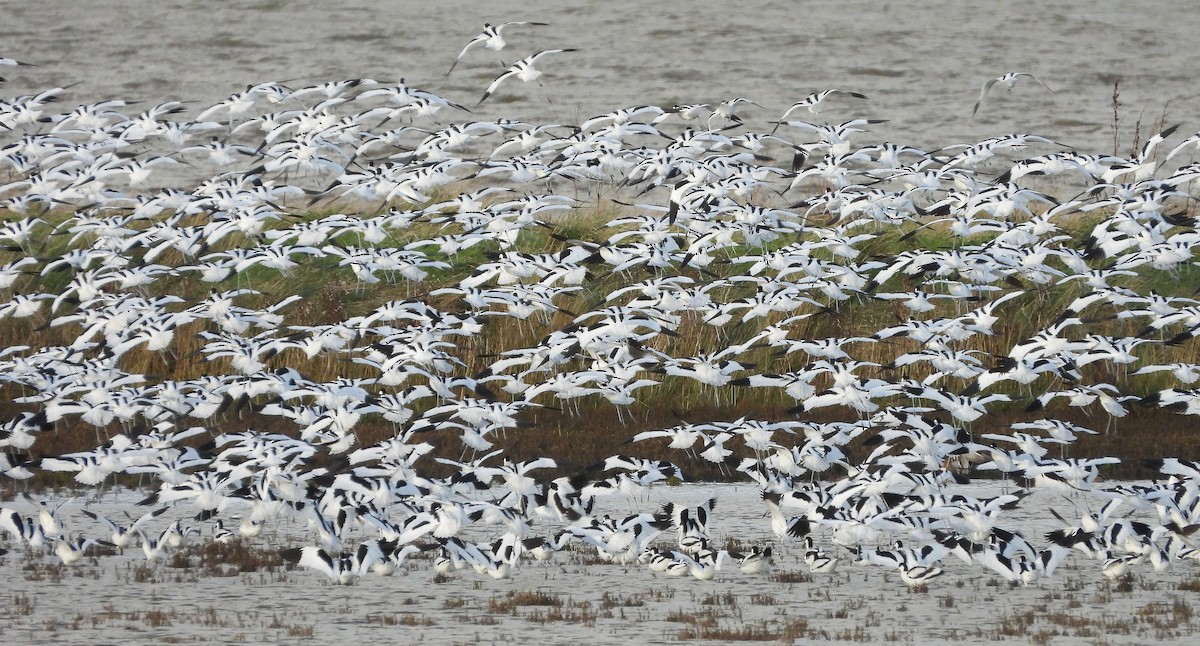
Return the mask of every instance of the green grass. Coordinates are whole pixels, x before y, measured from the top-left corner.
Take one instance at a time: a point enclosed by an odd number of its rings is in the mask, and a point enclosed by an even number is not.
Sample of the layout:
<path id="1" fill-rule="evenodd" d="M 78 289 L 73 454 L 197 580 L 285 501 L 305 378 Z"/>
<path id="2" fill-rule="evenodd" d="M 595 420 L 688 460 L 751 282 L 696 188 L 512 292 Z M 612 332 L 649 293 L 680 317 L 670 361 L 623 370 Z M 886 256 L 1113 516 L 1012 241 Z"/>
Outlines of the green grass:
<path id="1" fill-rule="evenodd" d="M 626 441 L 639 431 L 676 425 L 678 413 L 690 421 L 795 418 L 785 412 L 797 403 L 774 388 L 705 388 L 688 379 L 650 374 L 660 385 L 640 391 L 637 405 L 620 412 L 597 396 L 525 414 L 532 428 L 512 430 L 496 441 L 514 461 L 541 455 L 555 456 L 564 472 L 585 468 L 614 453 L 629 451 Z M 491 241 L 448 256 L 426 247 L 429 260 L 450 263 L 417 283 L 380 274 L 381 283 L 364 286 L 334 258 L 296 257 L 301 266 L 288 274 L 258 266 L 236 278 L 213 284 L 201 282 L 193 271 L 159 279 L 145 290 L 148 296 L 175 294 L 192 303 L 211 292 L 249 286 L 263 293 L 237 298 L 238 306 L 261 309 L 295 293 L 304 299 L 284 309 L 285 325 L 329 324 L 368 314 L 389 301 L 419 298 L 446 312 L 464 312 L 465 305 L 453 297 L 429 298 L 429 291 L 456 284 L 494 257 L 500 249 Z M 548 334 L 570 324 L 574 314 L 628 302 L 629 298 L 605 301 L 612 290 L 644 279 L 671 274 L 640 266 L 621 274 L 598 262 L 581 290 L 555 301 L 564 311 L 523 321 L 482 316 L 483 333 L 460 344 L 452 353 L 466 364 L 461 374 L 477 375 L 504 349 L 534 346 Z M 1117 455 L 1128 461 L 1112 472 L 1140 476 L 1137 458 L 1166 455 L 1200 459 L 1200 447 L 1186 434 L 1193 420 L 1160 410 L 1139 408 L 1128 418 L 1114 421 L 1110 434 L 1086 438 L 1071 447 L 1072 456 Z M 817 312 L 792 326 L 791 338 L 867 336 L 906 317 L 928 319 L 961 314 L 961 304 L 944 302 L 928 314 L 912 315 L 893 303 L 857 295 L 826 312 L 807 305 L 793 313 Z M 1022 285 L 1025 295 L 999 308 L 1005 322 L 994 336 L 973 338 L 970 346 L 998 355 L 1052 322 L 1084 289 L 1077 280 L 1062 284 Z M 523 229 L 512 250 L 528 254 L 558 253 L 574 240 L 600 245 L 615 232 L 609 221 L 630 211 L 619 204 L 602 203 L 567 214 L 551 212 L 542 224 Z M 740 313 L 726 326 L 709 326 L 698 313 L 684 315 L 674 336 L 659 335 L 647 345 L 676 358 L 716 352 L 785 317 L 781 313 L 742 323 Z M 196 360 L 204 342 L 196 333 L 209 327 L 202 321 L 181 327 L 169 352 L 151 353 L 139 347 L 121 358 L 122 369 L 163 379 L 186 379 L 228 368 L 225 361 L 207 363 Z M 863 245 L 857 262 L 887 258 L 915 249 L 954 249 L 983 240 L 958 238 L 936 224 L 905 238 L 912 226 L 880 228 L 878 237 Z M 0 345 L 68 345 L 81 330 L 76 324 L 48 327 L 48 307 L 28 320 L 7 320 L 0 328 Z M 314 381 L 373 376 L 370 369 L 335 355 L 308 359 L 290 350 L 268 361 L 268 369 L 292 367 Z M 760 247 L 740 243 L 724 248 L 703 272 L 691 266 L 679 271 L 700 283 L 741 274 L 747 266 L 731 259 L 778 250 L 796 239 L 786 235 Z M 1138 275 L 1114 282 L 1139 292 L 1178 293 L 1180 287 L 1200 283 L 1200 268 L 1188 265 L 1173 271 L 1138 269 Z M 94 447 L 96 430 L 83 423 L 63 426 L 34 445 L 35 458 Z M 1171 383 L 1165 374 L 1133 378 L 1107 365 L 1093 364 L 1083 369 L 1084 382 L 1113 381 L 1132 394 L 1146 395 Z M 1018 399 L 970 427 L 976 433 L 998 430 L 1013 421 L 1040 417 L 1023 413 L 1030 391 L 1006 383 L 995 388 Z M 636 447 L 639 454 L 684 463 L 689 479 L 728 478 L 731 472 L 646 442 Z M 1087 331 L 1123 336 L 1139 333 L 1141 323 L 1111 318 L 1111 308 L 1096 304 L 1082 314 L 1091 320 Z M 241 411 L 215 421 L 215 430 L 268 429 L 295 432 L 292 423 Z M 755 349 L 738 360 L 757 364 L 756 372 L 781 372 L 798 368 L 811 360 L 799 353 L 783 358 L 770 349 Z M 885 343 L 861 344 L 850 350 L 855 359 L 884 363 L 900 353 L 920 349 L 916 342 L 897 338 Z M 71 271 L 21 277 L 10 293 L 57 293 L 71 280 Z M 420 221 L 408 229 L 396 230 L 380 247 L 394 247 L 455 230 Z M 1177 347 L 1146 343 L 1135 351 L 1147 360 L 1163 361 L 1197 354 L 1194 340 Z M 357 429 L 360 447 L 392 434 L 391 425 L 368 417 Z M 1102 429 L 1109 421 L 1054 403 L 1046 413 Z M 928 377 L 928 367 L 916 366 L 893 373 L 867 367 L 858 372 L 860 378 Z M 69 236 L 57 235 L 39 241 L 37 256 L 48 259 L 66 251 Z M 1100 214 L 1090 214 L 1065 221 L 1063 231 L 1081 241 Z M 34 407 L 14 404 L 10 399 L 28 394 L 5 384 L 0 412 L 10 417 Z M 750 284 L 713 289 L 713 300 L 727 302 L 755 294 Z M 855 421 L 859 416 L 850 410 L 823 410 L 800 417 L 820 421 Z M 441 455 L 457 457 L 462 452 L 454 433 L 433 434 Z M 326 204 L 296 216 L 295 221 L 307 221 L 346 211 L 345 205 Z M 920 283 L 919 277 L 898 276 L 877 289 L 881 291 L 908 289 Z M 230 249 L 258 242 L 231 234 L 217 248 Z M 171 251 L 155 261 L 175 267 L 192 262 Z M 69 483 L 60 473 L 38 476 L 45 485 Z M 49 228 L 64 223 L 67 213 L 45 214 Z M 456 195 L 460 186 L 439 188 L 437 199 Z M 940 382 L 946 389 L 961 390 L 967 384 L 950 379 Z M 0 252 L 0 263 L 18 259 L 19 252 Z M 844 262 L 825 250 L 813 255 L 831 262 Z M 291 225 L 284 219 L 271 225 L 275 230 Z M 358 244 L 346 233 L 338 242 Z M 828 385 L 824 376 L 814 383 L 819 389 Z M 433 404 L 420 403 L 418 414 Z M 116 425 L 100 432 L 119 432 Z M 568 368 L 584 367 L 576 360 Z"/>

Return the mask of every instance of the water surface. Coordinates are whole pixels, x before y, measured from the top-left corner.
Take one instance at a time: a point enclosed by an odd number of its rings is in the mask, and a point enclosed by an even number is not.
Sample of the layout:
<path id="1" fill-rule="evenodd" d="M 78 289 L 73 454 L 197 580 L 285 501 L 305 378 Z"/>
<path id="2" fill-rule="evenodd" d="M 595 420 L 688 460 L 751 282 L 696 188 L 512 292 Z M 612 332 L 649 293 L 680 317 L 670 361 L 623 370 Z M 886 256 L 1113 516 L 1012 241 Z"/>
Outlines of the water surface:
<path id="1" fill-rule="evenodd" d="M 1077 3 L 1022 0 L 1000 5 L 939 0 L 917 3 L 882 3 L 865 0 L 789 2 L 754 0 L 733 5 L 709 0 L 655 5 L 628 0 L 598 3 L 421 1 L 161 2 L 134 0 L 127 2 L 0 2 L 6 28 L 2 55 L 38 64 L 37 68 L 3 69 L 5 96 L 71 84 L 69 99 L 79 103 L 106 98 L 195 101 L 197 110 L 251 84 L 272 80 L 297 85 L 360 77 L 392 82 L 400 79 L 471 107 L 505 63 L 542 49 L 573 47 L 580 51 L 545 60 L 544 88 L 513 82 L 480 108 L 478 118 L 512 117 L 537 122 L 574 122 L 627 105 L 710 102 L 743 96 L 765 107 L 747 106 L 739 113 L 757 128 L 809 93 L 839 87 L 869 95 L 867 103 L 845 98 L 812 119 L 888 119 L 871 130 L 879 138 L 930 148 L 1014 132 L 1034 132 L 1092 152 L 1113 150 L 1113 85 L 1120 81 L 1120 151 L 1132 145 L 1136 121 L 1196 124 L 1200 87 L 1195 82 L 1200 14 L 1185 0 L 1134 3 L 1105 0 Z M 550 23 L 544 27 L 516 27 L 504 32 L 510 45 L 499 54 L 476 47 L 448 78 L 445 74 L 461 49 L 487 21 L 532 20 Z M 993 91 L 973 121 L 969 114 L 984 81 L 1010 71 L 1033 72 L 1057 93 L 1026 82 L 1009 92 Z"/>

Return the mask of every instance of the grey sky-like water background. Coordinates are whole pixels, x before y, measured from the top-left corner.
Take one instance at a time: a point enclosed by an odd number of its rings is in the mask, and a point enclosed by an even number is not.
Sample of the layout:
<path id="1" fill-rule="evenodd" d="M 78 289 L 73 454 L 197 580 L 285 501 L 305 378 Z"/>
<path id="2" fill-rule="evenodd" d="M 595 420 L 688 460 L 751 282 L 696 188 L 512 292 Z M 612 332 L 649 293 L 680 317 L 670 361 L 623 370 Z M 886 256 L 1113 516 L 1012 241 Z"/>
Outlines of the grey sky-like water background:
<path id="1" fill-rule="evenodd" d="M 1158 122 L 1200 129 L 1200 13 L 1191 2 L 960 2 L 778 1 L 653 3 L 629 0 L 598 2 L 384 2 L 208 2 L 135 0 L 126 2 L 0 1 L 0 55 L 36 65 L 0 68 L 0 96 L 9 97 L 63 86 L 61 108 L 107 99 L 186 102 L 191 116 L 248 85 L 274 80 L 294 87 L 356 77 L 407 83 L 472 108 L 505 63 L 546 48 L 578 48 L 540 63 L 544 86 L 510 82 L 471 115 L 440 113 L 445 122 L 506 117 L 536 123 L 574 123 L 621 107 L 750 99 L 764 107 L 741 106 L 747 128 L 765 132 L 790 104 L 815 91 L 836 88 L 866 94 L 868 101 L 839 97 L 817 115 L 796 113 L 795 118 L 836 122 L 854 118 L 887 120 L 871 127 L 868 137 L 932 149 L 1009 133 L 1035 133 L 1087 152 L 1114 153 L 1114 82 L 1119 82 L 1117 151 L 1128 154 L 1140 119 L 1143 141 Z M 546 567 L 532 564 L 512 579 L 496 582 L 469 573 L 437 586 L 426 563 L 407 575 L 367 579 L 350 589 L 333 588 L 308 571 L 199 577 L 161 565 L 148 571 L 137 549 L 54 576 L 10 553 L 0 605 L 0 643 L 153 643 L 166 641 L 281 642 L 383 639 L 386 643 L 667 641 L 676 637 L 683 622 L 666 617 L 703 607 L 710 594 L 765 595 L 737 610 L 746 623 L 810 615 L 835 637 L 865 626 L 868 640 L 993 642 L 1001 619 L 1061 602 L 1099 628 L 1153 606 L 1195 600 L 1178 589 L 1192 568 L 1146 574 L 1134 591 L 1115 595 L 1090 563 L 1066 569 L 1044 588 L 999 588 L 967 566 L 950 564 L 944 583 L 925 596 L 912 596 L 894 576 L 886 582 L 846 563 L 833 578 L 790 584 L 768 583 L 730 571 L 714 584 L 658 577 L 637 566 L 622 575 L 604 576 L 607 567 L 566 561 Z M 600 504 L 613 514 L 719 497 L 717 536 L 769 541 L 770 529 L 754 486 L 691 484 L 656 490 L 648 501 L 606 500 Z M 485 624 L 490 600 L 530 588 L 596 605 L 606 597 L 644 602 L 596 624 L 527 621 L 516 614 Z M 1099 501 L 1038 492 L 1005 521 L 1037 535 L 1052 527 L 1046 509 L 1074 518 Z M 505 32 L 510 45 L 499 54 L 476 47 L 446 76 L 453 60 L 483 24 L 512 20 L 547 22 Z M 1014 70 L 1036 74 L 1054 93 L 1026 80 L 1011 91 L 995 88 L 972 119 L 971 111 L 984 81 Z M 142 494 L 127 492 L 87 504 L 104 514 L 124 509 Z M 307 541 L 312 534 L 291 525 L 273 528 L 270 545 Z M 62 513 L 77 527 L 93 527 L 80 513 L 85 500 L 67 502 Z M 1055 639 L 1054 644 L 1098 642 L 1079 633 Z M 1144 639 L 1143 635 L 1107 635 L 1109 644 Z M 970 492 L 996 496 L 998 484 L 987 482 Z M 431 619 L 430 625 L 396 623 L 406 617 Z M 20 499 L 13 504 L 27 514 L 34 508 Z M 794 552 L 783 567 L 801 568 Z"/>
<path id="2" fill-rule="evenodd" d="M 298 85 L 353 78 L 406 82 L 471 107 L 505 63 L 542 49 L 574 47 L 580 51 L 544 60 L 544 88 L 512 82 L 481 108 L 476 117 L 576 123 L 593 115 L 632 105 L 714 102 L 743 95 L 765 107 L 746 106 L 739 114 L 752 125 L 775 119 L 792 103 L 815 91 L 836 87 L 869 95 L 869 101 L 842 100 L 810 119 L 886 118 L 871 131 L 879 139 L 932 148 L 1015 132 L 1039 134 L 1089 152 L 1113 153 L 1113 83 L 1120 81 L 1121 152 L 1132 143 L 1135 122 L 1196 122 L 1200 63 L 1196 41 L 1200 17 L 1190 2 L 936 2 L 906 3 L 858 1 L 653 3 L 619 0 L 611 2 L 150 2 L 0 2 L 4 26 L 3 55 L 39 66 L 4 70 L 8 95 L 71 85 L 67 100 L 194 100 L 197 111 L 250 84 L 273 80 Z M 475 47 L 449 76 L 444 75 L 460 50 L 486 21 L 531 20 L 550 23 L 507 30 L 508 47 L 499 54 Z M 1033 73 L 1055 91 L 1054 95 L 1026 80 L 1011 91 L 993 90 L 973 120 L 970 112 L 984 81 L 1012 70 Z"/>

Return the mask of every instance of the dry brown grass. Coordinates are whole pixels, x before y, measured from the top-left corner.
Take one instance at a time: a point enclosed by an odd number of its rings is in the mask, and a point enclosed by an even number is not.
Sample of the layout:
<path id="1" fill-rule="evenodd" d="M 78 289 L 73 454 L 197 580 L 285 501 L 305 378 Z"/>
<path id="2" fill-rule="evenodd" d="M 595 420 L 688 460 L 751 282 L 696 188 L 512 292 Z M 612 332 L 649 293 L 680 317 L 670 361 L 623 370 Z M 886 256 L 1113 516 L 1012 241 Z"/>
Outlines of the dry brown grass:
<path id="1" fill-rule="evenodd" d="M 383 626 L 408 626 L 412 627 L 436 625 L 437 622 L 433 619 L 422 614 L 410 613 L 372 613 L 367 615 L 366 619 L 367 623 L 377 623 Z"/>
<path id="2" fill-rule="evenodd" d="M 809 583 L 813 581 L 811 573 L 800 570 L 777 570 L 767 575 L 771 582 L 792 584 L 799 583 Z"/>
<path id="3" fill-rule="evenodd" d="M 519 607 L 530 606 L 562 606 L 564 602 L 560 596 L 542 591 L 511 591 L 502 596 L 494 596 L 488 600 L 488 610 L 493 613 L 502 614 L 515 614 L 515 610 Z"/>
<path id="4" fill-rule="evenodd" d="M 542 624 L 559 622 L 577 624 L 585 626 L 594 626 L 598 616 L 596 612 L 584 607 L 571 608 L 551 607 L 545 609 L 538 608 L 524 616 L 528 622 Z"/>
<path id="5" fill-rule="evenodd" d="M 619 595 L 607 591 L 603 592 L 597 605 L 604 610 L 608 610 L 613 608 L 642 607 L 646 605 L 646 599 L 647 593 L 634 593 L 627 595 Z"/>
<path id="6" fill-rule="evenodd" d="M 242 573 L 257 572 L 275 572 L 285 567 L 286 563 L 277 550 L 257 548 L 248 541 L 240 537 L 226 542 L 208 541 L 186 544 L 172 554 L 168 562 L 170 567 L 182 569 L 201 568 L 200 573 L 206 576 L 235 576 Z"/>
<path id="7" fill-rule="evenodd" d="M 713 609 L 692 613 L 680 611 L 669 613 L 666 617 L 668 621 L 681 623 L 685 626 L 674 634 L 674 638 L 681 641 L 698 640 L 711 640 L 723 642 L 748 641 L 777 641 L 783 643 L 792 643 L 799 639 L 807 637 L 812 638 L 808 621 L 801 618 L 778 620 L 764 620 L 749 622 L 736 618 L 728 618 Z"/>
<path id="8" fill-rule="evenodd" d="M 534 410 L 522 416 L 527 428 L 511 430 L 495 441 L 513 461 L 548 455 L 560 461 L 557 475 L 578 473 L 615 453 L 632 450 L 625 443 L 640 431 L 676 425 L 679 415 L 692 422 L 731 420 L 744 416 L 767 420 L 855 421 L 860 417 L 855 411 L 831 409 L 797 415 L 786 411 L 797 403 L 774 389 L 706 388 L 682 378 L 648 374 L 662 383 L 639 393 L 639 402 L 625 412 L 594 396 L 560 406 Z M 368 313 L 388 301 L 420 298 L 447 312 L 464 312 L 464 306 L 451 297 L 428 297 L 431 290 L 457 282 L 484 259 L 482 248 L 449 259 L 452 269 L 435 272 L 418 285 L 401 280 L 364 289 L 348 270 L 334 268 L 328 259 L 316 259 L 287 277 L 271 270 L 255 270 L 241 280 L 264 293 L 237 301 L 248 307 L 264 307 L 294 293 L 305 297 L 285 310 L 288 326 L 332 323 Z M 1036 416 L 1023 411 L 1033 391 L 1000 386 L 1017 400 L 970 426 L 975 434 L 1002 430 L 1010 423 L 1050 415 L 1110 433 L 1082 438 L 1069 449 L 1072 457 L 1117 455 L 1126 462 L 1103 473 L 1110 477 L 1148 477 L 1140 466 L 1141 458 L 1169 455 L 1200 460 L 1200 443 L 1191 440 L 1193 420 L 1156 408 L 1138 408 L 1126 419 L 1111 421 L 1094 411 L 1069 409 L 1057 401 Z M 453 353 L 466 364 L 463 374 L 477 374 L 501 350 L 534 345 L 547 334 L 571 324 L 572 316 L 563 311 L 518 322 L 484 316 L 484 333 L 461 344 Z M 1022 315 L 1008 317 L 995 336 L 976 339 L 975 348 L 999 354 L 1050 322 L 1081 290 L 1077 281 L 1058 286 L 1027 286 L 1026 295 L 1002 308 Z M 199 360 L 201 321 L 180 328 L 168 352 L 129 351 L 120 361 L 122 369 L 163 379 L 188 379 L 228 368 L 224 359 L 210 363 Z M 861 295 L 792 326 L 794 338 L 867 335 L 907 315 L 888 304 Z M 676 336 L 661 335 L 650 342 L 651 347 L 676 357 L 712 352 L 749 337 L 761 324 L 780 320 L 780 314 L 749 324 L 707 325 L 697 314 L 683 317 Z M 599 242 L 613 231 L 602 226 L 624 208 L 607 202 L 523 233 L 517 248 L 534 254 L 564 249 L 562 237 Z M 373 376 L 369 368 L 331 353 L 310 360 L 290 349 L 267 361 L 269 369 L 292 367 L 313 381 Z M 63 423 L 37 441 L 31 458 L 91 449 L 98 439 L 123 431 L 117 424 L 100 430 L 82 423 Z M 0 328 L 0 345 L 59 345 L 71 342 L 80 329 L 74 324 L 46 328 L 44 311 L 41 318 L 8 320 Z M 562 308 L 578 314 L 603 305 L 604 295 L 614 287 L 654 275 L 641 268 L 621 277 L 596 266 L 586 289 L 561 301 Z M 950 248 L 964 244 L 935 226 L 906 241 L 897 232 L 885 232 L 864 248 L 863 258 L 889 256 L 911 248 Z M 688 480 L 724 480 L 738 477 L 728 469 L 665 449 L 666 440 L 638 443 L 638 455 L 680 463 Z M 213 433 L 248 429 L 296 433 L 293 423 L 241 409 L 210 421 Z M 1083 369 L 1085 383 L 1113 379 L 1127 391 L 1144 394 L 1162 386 L 1164 377 L 1131 377 L 1095 363 Z M 1190 267 L 1173 273 L 1148 271 L 1126 282 L 1140 292 L 1200 281 L 1200 269 Z M 190 277 L 160 278 L 149 290 L 150 295 L 177 294 L 189 301 L 202 299 L 212 286 Z M 919 346 L 914 342 L 899 339 L 853 347 L 854 358 L 880 363 Z M 759 372 L 786 371 L 808 362 L 804 356 L 779 357 L 765 348 L 746 355 Z M 355 429 L 360 447 L 390 436 L 396 431 L 384 421 L 367 418 Z M 23 277 L 12 291 L 53 291 L 62 287 L 68 276 Z M 1123 336 L 1138 333 L 1136 323 L 1099 316 L 1093 331 Z M 10 385 L 0 387 L 0 419 L 37 408 L 12 404 L 10 399 L 26 394 Z M 1145 346 L 1139 352 L 1151 360 L 1195 354 L 1195 340 L 1176 348 Z M 927 377 L 926 366 L 888 370 L 863 368 L 861 378 Z M 462 448 L 453 432 L 424 437 L 439 447 L 434 456 L 459 457 Z M 26 487 L 71 486 L 71 474 L 41 472 Z M 397 246 L 435 233 L 433 225 L 421 225 L 395 236 Z M 1084 238 L 1095 218 L 1078 218 L 1063 226 L 1077 241 Z M 713 293 L 721 301 L 752 294 L 752 287 L 726 287 Z M 744 268 L 718 262 L 707 269 L 720 277 L 734 276 Z M 41 253 L 52 255 L 65 249 L 65 239 L 48 240 Z M 955 315 L 956 305 L 945 303 L 927 317 Z M 902 276 L 886 289 L 912 288 L 914 281 Z M 218 245 L 224 250 L 247 243 L 234 235 Z M 712 278 L 688 266 L 681 272 L 702 282 Z M 10 495 L 17 484 L 0 482 L 0 496 Z M 959 390 L 968 384 L 951 379 L 944 382 L 948 390 Z M 158 260 L 169 265 L 186 261 L 166 254 Z M 450 468 L 426 462 L 432 476 Z M 334 211 L 316 210 L 303 216 L 312 219 Z M 852 444 L 851 459 L 867 454 Z M 66 216 L 46 216 L 56 225 Z M 463 186 L 444 187 L 447 196 Z M 828 383 L 821 377 L 814 383 L 819 389 Z M 738 458 L 750 455 L 734 445 Z M 723 251 L 730 257 L 746 249 Z"/>

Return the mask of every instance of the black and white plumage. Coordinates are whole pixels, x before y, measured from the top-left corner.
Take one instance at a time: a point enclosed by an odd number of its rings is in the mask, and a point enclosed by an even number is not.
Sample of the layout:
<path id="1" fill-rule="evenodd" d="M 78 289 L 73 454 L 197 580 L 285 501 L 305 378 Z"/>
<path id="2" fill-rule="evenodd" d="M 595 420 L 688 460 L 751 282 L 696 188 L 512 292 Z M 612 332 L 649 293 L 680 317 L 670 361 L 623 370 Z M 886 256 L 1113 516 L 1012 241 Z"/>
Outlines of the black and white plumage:
<path id="1" fill-rule="evenodd" d="M 989 551 L 1010 576 L 1024 558 L 1043 577 L 1054 559 L 999 532 L 1014 507 L 1040 504 L 1022 495 L 974 499 L 964 477 L 974 468 L 1021 474 L 1030 490 L 1063 493 L 1082 511 L 1112 498 L 1151 532 L 1126 532 L 1116 513 L 1080 523 L 1092 555 L 1137 550 L 1152 566 L 1183 553 L 1200 511 L 1191 463 L 1162 461 L 1162 477 L 1146 487 L 1097 484 L 1116 458 L 1066 459 L 1079 427 L 1051 419 L 1018 422 L 1005 397 L 1039 401 L 1022 420 L 1056 413 L 1053 397 L 1149 395 L 1145 415 L 1197 412 L 1200 394 L 1177 386 L 1196 379 L 1189 354 L 1200 320 L 1190 282 L 1165 280 L 1195 262 L 1194 169 L 1161 170 L 1154 155 L 1176 132 L 1166 127 L 1130 158 L 1058 152 L 1009 163 L 1029 146 L 1065 147 L 1044 137 L 1014 133 L 926 152 L 898 144 L 861 147 L 854 136 L 874 121 L 855 119 L 835 126 L 789 120 L 807 110 L 860 107 L 864 95 L 832 89 L 793 106 L 776 135 L 712 131 L 739 121 L 743 97 L 664 109 L 649 104 L 603 112 L 575 127 L 500 120 L 437 124 L 436 108 L 459 105 L 406 85 L 350 78 L 299 88 L 262 83 L 187 118 L 188 103 L 164 102 L 129 120 L 130 101 L 103 101 L 63 108 L 64 89 L 0 101 L 1 282 L 14 341 L 0 352 L 0 378 L 16 419 L 0 425 L 0 472 L 11 477 L 69 469 L 82 485 L 137 478 L 174 517 L 198 512 L 205 540 L 299 540 L 332 579 L 392 572 L 430 534 L 454 561 L 499 578 L 517 574 L 521 555 L 546 556 L 576 539 L 614 563 L 645 553 L 664 572 L 712 574 L 712 505 L 681 508 L 672 533 L 661 512 L 605 517 L 698 466 L 733 465 L 782 503 L 759 528 L 789 540 L 803 534 L 812 571 L 825 567 L 816 544 L 881 544 L 901 534 L 916 547 L 877 551 L 919 585 L 943 550 L 984 572 L 974 555 Z M 628 453 L 571 476 L 554 477 L 583 466 L 566 456 L 529 457 L 558 417 L 613 414 L 613 404 L 646 424 L 611 436 Z M 10 549 L 70 548 L 72 508 L 44 523 L 36 499 L 0 513 Z M 806 416 L 777 423 L 741 416 L 728 386 L 781 389 Z M 156 512 L 92 529 L 120 544 L 141 532 L 147 557 L 162 559 L 186 529 L 156 527 Z M 369 297 L 298 301 L 290 282 L 312 271 L 329 274 L 328 288 L 373 285 Z M 573 240 L 573 216 L 593 195 L 629 210 Z M 704 421 L 660 430 L 653 415 L 678 394 Z M 722 495 L 722 514 L 751 530 L 763 510 L 749 496 Z M 212 177 L 156 192 L 160 163 L 187 175 L 214 172 L 208 161 L 221 162 Z M 639 456 L 681 450 L 698 459 L 679 468 Z M 489 35 L 462 48 L 462 58 L 498 46 Z M 1079 214 L 1092 230 L 1087 240 L 1066 222 Z M 822 184 L 795 205 L 784 193 Z M 1002 394 L 980 394 L 1002 380 L 1018 381 Z M 439 440 L 462 432 L 466 453 Z M 1115 378 L 1084 392 L 1110 365 Z M 573 404 L 562 412 L 544 404 L 548 396 Z M 1195 151 L 1190 137 L 1167 158 Z M 1061 296 L 1066 312 L 1040 311 Z M 232 431 L 265 423 L 273 432 Z M 533 251 L 547 234 L 553 250 Z M 380 131 L 399 117 L 412 124 Z"/>
<path id="2" fill-rule="evenodd" d="M 281 550 L 280 554 L 284 560 L 295 565 L 316 571 L 326 576 L 331 583 L 337 585 L 349 585 L 354 583 L 361 577 L 361 572 L 355 566 L 351 554 L 339 554 L 335 556 L 322 547 L 314 546 L 307 546 L 299 548 L 289 548 Z"/>
<path id="3" fill-rule="evenodd" d="M 801 515 L 788 519 L 782 511 L 781 504 L 783 497 L 779 494 L 763 490 L 761 498 L 766 505 L 771 518 L 771 525 L 772 531 L 784 546 L 790 539 L 804 537 L 808 535 L 811 530 L 811 524 L 806 516 Z"/>
<path id="4" fill-rule="evenodd" d="M 42 527 L 34 518 L 25 516 L 15 510 L 7 508 L 0 508 L 0 529 L 6 532 L 15 540 L 20 543 L 24 543 L 32 547 L 40 547 L 45 545 L 46 536 Z"/>
<path id="5" fill-rule="evenodd" d="M 577 51 L 574 47 L 564 49 L 555 49 L 543 50 L 519 60 L 511 66 L 490 84 L 476 105 L 477 106 L 487 100 L 504 81 L 510 78 L 515 77 L 522 81 L 527 82 L 533 81 L 542 84 L 539 80 L 543 73 L 534 67 L 538 60 L 547 55 Z"/>
<path id="6" fill-rule="evenodd" d="M 836 568 L 838 561 L 837 557 L 830 554 L 823 549 L 816 545 L 811 535 L 806 535 L 804 538 L 804 546 L 803 559 L 811 573 L 832 573 Z"/>
<path id="7" fill-rule="evenodd" d="M 508 21 L 494 26 L 489 23 L 485 23 L 482 31 L 464 46 L 449 69 L 446 73 L 447 77 L 467 52 L 478 45 L 482 45 L 487 49 L 498 52 L 504 48 L 507 44 L 503 37 L 504 30 L 513 26 L 547 26 L 545 22 L 521 21 Z"/>
<path id="8" fill-rule="evenodd" d="M 1033 74 L 1024 72 L 1010 72 L 1004 74 L 997 78 L 989 79 L 983 83 L 980 93 L 972 109 L 971 116 L 974 117 L 988 93 L 998 84 L 1003 86 L 1010 90 L 1014 87 L 1019 80 L 1023 78 L 1028 78 L 1034 81 L 1053 94 L 1056 93 Z"/>
<path id="9" fill-rule="evenodd" d="M 54 542 L 54 551 L 64 565 L 72 565 L 84 557 L 87 549 L 94 546 L 113 547 L 112 543 L 98 539 L 80 537 L 74 540 L 64 536 L 59 536 Z"/>
<path id="10" fill-rule="evenodd" d="M 761 547 L 756 545 L 751 547 L 750 551 L 743 553 L 730 552 L 729 557 L 737 562 L 740 571 L 747 574 L 759 574 L 768 572 L 774 567 L 773 550 L 772 546 Z"/>
<path id="11" fill-rule="evenodd" d="M 111 545 L 120 550 L 134 546 L 137 538 L 137 533 L 144 523 L 163 514 L 168 508 L 163 507 L 144 514 L 126 526 L 119 524 L 106 516 L 84 509 L 82 513 L 95 520 L 100 522 L 110 529 Z"/>
<path id="12" fill-rule="evenodd" d="M 680 550 L 689 554 L 696 554 L 707 547 L 709 539 L 709 527 L 712 511 L 716 503 L 716 499 L 712 498 L 698 505 L 690 507 L 673 503 L 666 503 L 662 510 L 662 516 L 669 519 L 677 531 L 677 540 Z"/>
<path id="13" fill-rule="evenodd" d="M 676 563 L 676 568 L 681 565 L 695 578 L 701 580 L 712 580 L 730 555 L 726 550 L 713 550 L 706 547 L 693 555 L 676 551 L 671 553 Z"/>
<path id="14" fill-rule="evenodd" d="M 824 90 L 810 94 L 799 101 L 793 104 L 780 116 L 779 121 L 782 122 L 794 111 L 798 109 L 807 109 L 810 113 L 815 114 L 819 112 L 825 101 L 831 97 L 838 96 L 845 96 L 865 100 L 869 98 L 866 95 L 861 93 L 833 88 Z"/>

